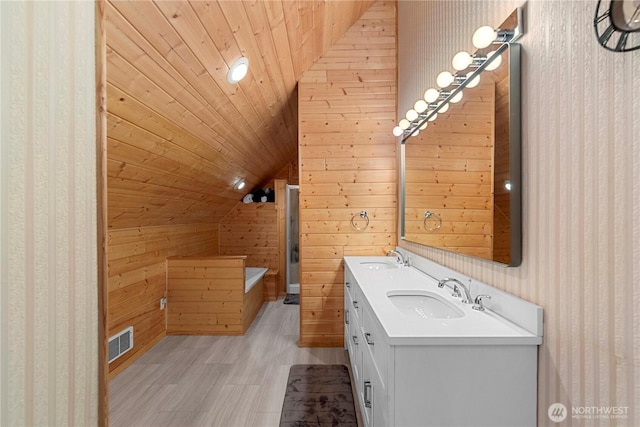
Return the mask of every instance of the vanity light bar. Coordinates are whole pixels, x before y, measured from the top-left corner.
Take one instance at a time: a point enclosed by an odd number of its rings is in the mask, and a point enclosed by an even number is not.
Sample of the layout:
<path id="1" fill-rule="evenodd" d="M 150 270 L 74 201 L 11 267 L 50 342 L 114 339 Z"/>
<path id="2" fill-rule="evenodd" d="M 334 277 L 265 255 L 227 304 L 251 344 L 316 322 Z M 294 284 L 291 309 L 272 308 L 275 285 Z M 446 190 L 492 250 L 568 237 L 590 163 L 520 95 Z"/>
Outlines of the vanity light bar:
<path id="1" fill-rule="evenodd" d="M 480 50 L 484 50 L 492 45 L 498 45 L 497 49 L 492 49 L 487 54 L 478 53 L 470 54 L 463 51 L 459 52 L 453 57 L 452 64 L 456 71 L 455 75 L 447 71 L 441 72 L 436 79 L 440 90 L 431 88 L 426 91 L 423 99 L 416 101 L 413 109 L 408 110 L 405 116 L 393 130 L 393 135 L 397 137 L 403 136 L 402 144 L 411 136 L 417 135 L 420 130 L 424 130 L 428 121 L 434 121 L 439 112 L 443 113 L 447 111 L 450 103 L 459 102 L 462 98 L 462 88 L 478 86 L 480 79 L 480 73 L 484 70 L 491 71 L 497 69 L 501 64 L 501 55 L 507 49 L 509 44 L 515 42 L 524 34 L 522 23 L 522 8 L 517 8 L 513 25 L 513 29 L 494 29 L 489 26 L 484 26 L 477 29 L 472 38 L 473 45 Z M 475 69 L 466 73 L 470 69 Z"/>

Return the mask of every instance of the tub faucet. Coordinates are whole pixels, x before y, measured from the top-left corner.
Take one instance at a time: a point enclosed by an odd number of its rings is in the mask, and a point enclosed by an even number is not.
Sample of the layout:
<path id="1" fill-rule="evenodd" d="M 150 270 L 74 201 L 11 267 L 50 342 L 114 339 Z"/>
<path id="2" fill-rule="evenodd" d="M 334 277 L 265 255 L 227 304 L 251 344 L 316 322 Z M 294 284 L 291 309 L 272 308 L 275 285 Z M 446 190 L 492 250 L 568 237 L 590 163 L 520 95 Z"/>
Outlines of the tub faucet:
<path id="1" fill-rule="evenodd" d="M 396 256 L 398 262 L 405 266 L 409 266 L 410 265 L 410 261 L 409 257 L 405 258 L 405 256 L 401 252 L 394 250 L 389 250 L 386 255 L 389 256 Z"/>
<path id="2" fill-rule="evenodd" d="M 444 288 L 445 284 L 449 286 L 453 291 L 453 296 L 462 297 L 462 303 L 473 304 L 473 299 L 470 293 L 469 288 L 457 279 L 453 278 L 444 278 L 438 282 L 438 288 Z M 449 285 L 449 282 L 456 282 L 453 286 Z M 464 297 L 460 292 L 460 289 L 462 289 L 464 293 Z"/>

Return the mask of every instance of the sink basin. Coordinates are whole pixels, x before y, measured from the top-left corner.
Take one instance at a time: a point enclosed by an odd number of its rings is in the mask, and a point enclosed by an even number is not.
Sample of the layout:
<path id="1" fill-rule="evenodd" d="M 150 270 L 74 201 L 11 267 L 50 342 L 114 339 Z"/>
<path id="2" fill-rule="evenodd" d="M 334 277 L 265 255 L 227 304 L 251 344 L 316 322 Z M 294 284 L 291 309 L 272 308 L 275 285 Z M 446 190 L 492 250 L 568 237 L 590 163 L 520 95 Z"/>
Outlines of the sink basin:
<path id="1" fill-rule="evenodd" d="M 457 318 L 464 317 L 464 312 L 436 294 L 428 291 L 418 291 L 412 290 L 410 291 L 391 291 L 387 292 L 387 296 L 396 309 L 408 317 L 422 319 Z"/>
<path id="2" fill-rule="evenodd" d="M 371 270 L 375 270 L 392 269 L 398 268 L 399 264 L 390 262 L 378 261 L 374 261 L 370 262 L 360 262 L 360 265 Z"/>

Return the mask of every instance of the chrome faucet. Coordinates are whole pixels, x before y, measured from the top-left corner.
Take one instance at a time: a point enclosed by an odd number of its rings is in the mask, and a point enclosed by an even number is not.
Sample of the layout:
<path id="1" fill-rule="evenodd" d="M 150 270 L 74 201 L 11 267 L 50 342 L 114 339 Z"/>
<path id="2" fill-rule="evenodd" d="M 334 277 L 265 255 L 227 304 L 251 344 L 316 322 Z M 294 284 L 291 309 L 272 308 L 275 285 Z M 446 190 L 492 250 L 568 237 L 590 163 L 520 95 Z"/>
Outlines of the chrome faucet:
<path id="1" fill-rule="evenodd" d="M 471 296 L 469 288 L 457 279 L 453 278 L 444 278 L 438 282 L 438 287 L 443 288 L 447 284 L 453 291 L 453 296 L 462 297 L 462 303 L 473 304 L 473 299 Z M 453 286 L 449 285 L 449 282 L 456 282 Z M 464 297 L 460 292 L 461 288 L 464 292 Z"/>
<path id="2" fill-rule="evenodd" d="M 387 252 L 386 256 L 396 256 L 397 261 L 403 265 L 406 266 L 410 266 L 410 261 L 409 257 L 404 258 L 406 257 L 400 252 L 395 250 L 391 250 Z"/>

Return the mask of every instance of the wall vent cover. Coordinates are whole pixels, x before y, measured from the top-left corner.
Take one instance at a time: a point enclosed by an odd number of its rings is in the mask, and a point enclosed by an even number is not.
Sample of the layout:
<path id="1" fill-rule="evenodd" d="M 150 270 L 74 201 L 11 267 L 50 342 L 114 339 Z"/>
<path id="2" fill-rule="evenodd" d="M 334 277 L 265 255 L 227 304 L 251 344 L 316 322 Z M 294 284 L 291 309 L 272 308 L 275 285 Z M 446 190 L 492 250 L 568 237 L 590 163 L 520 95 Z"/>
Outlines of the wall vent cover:
<path id="1" fill-rule="evenodd" d="M 122 355 L 130 350 L 133 346 L 133 327 L 131 326 L 127 328 L 109 338 L 109 344 L 108 351 L 109 363 L 110 363 Z"/>

